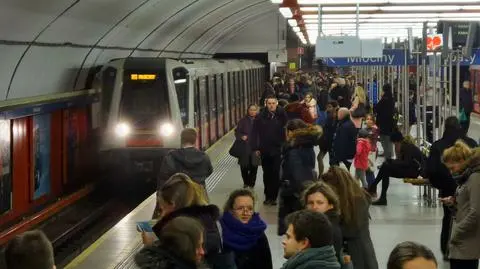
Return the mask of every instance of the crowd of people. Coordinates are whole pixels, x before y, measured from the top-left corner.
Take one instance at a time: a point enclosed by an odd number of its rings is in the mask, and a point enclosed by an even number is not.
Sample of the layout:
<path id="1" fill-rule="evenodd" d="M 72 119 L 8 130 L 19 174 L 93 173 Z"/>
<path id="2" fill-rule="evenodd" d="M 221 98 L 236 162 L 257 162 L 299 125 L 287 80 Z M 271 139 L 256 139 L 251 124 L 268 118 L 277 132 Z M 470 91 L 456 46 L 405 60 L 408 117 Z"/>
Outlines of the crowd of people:
<path id="1" fill-rule="evenodd" d="M 257 196 L 254 191 L 257 177 L 258 166 L 262 165 L 264 189 L 264 207 L 278 206 L 278 235 L 283 237 L 282 244 L 286 261 L 282 269 L 338 269 L 342 268 L 379 269 L 374 246 L 370 234 L 370 205 L 386 206 L 390 178 L 425 177 L 439 190 L 444 209 L 444 219 L 442 224 L 441 247 L 445 259 L 449 259 L 452 269 L 478 268 L 480 249 L 480 155 L 473 140 L 469 139 L 456 116 L 446 119 L 444 136 L 432 145 L 429 156 L 425 156 L 409 135 L 399 132 L 394 121 L 395 101 L 390 85 L 383 85 L 380 101 L 373 106 L 361 84 L 354 85 L 352 77 L 343 78 L 333 74 L 314 73 L 301 75 L 277 74 L 267 84 L 259 104 L 249 104 L 247 115 L 238 122 L 230 154 L 238 158 L 244 187 L 230 193 L 222 209 L 210 203 L 204 180 L 214 171 L 208 155 L 194 147 L 197 137 L 196 130 L 187 128 L 181 132 L 181 148 L 171 151 L 166 157 L 159 171 L 156 206 L 153 218 L 157 220 L 152 233 L 141 233 L 145 247 L 135 256 L 136 264 L 143 269 L 187 269 L 202 268 L 225 269 L 273 269 L 272 255 L 266 231 L 268 225 L 256 210 Z M 48 269 L 55 268 L 51 244 L 41 231 L 31 231 L 17 237 L 10 242 L 5 253 L 8 269 L 22 269 L 31 268 Z M 393 249 L 388 260 L 387 269 L 437 268 L 437 261 L 430 248 L 415 242 L 402 242 Z M 384 160 L 377 168 L 377 141 L 382 145 Z M 328 154 L 330 167 L 325 169 L 324 158 Z M 377 198 L 377 186 L 381 182 L 381 194 Z M 318 154 L 313 150 L 318 146 Z M 33 250 L 37 255 L 29 255 Z"/>

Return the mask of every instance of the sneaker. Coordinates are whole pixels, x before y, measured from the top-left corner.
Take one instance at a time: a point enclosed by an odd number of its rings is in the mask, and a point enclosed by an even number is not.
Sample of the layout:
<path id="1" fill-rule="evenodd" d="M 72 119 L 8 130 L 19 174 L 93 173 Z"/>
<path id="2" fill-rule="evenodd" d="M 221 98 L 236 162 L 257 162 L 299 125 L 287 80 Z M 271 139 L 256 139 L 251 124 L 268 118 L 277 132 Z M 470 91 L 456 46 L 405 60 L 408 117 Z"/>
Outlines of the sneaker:
<path id="1" fill-rule="evenodd" d="M 270 205 L 275 206 L 277 205 L 277 201 L 275 200 L 271 200 L 270 203 Z"/>
<path id="2" fill-rule="evenodd" d="M 262 203 L 265 205 L 270 205 L 270 201 L 268 200 L 266 200 Z"/>

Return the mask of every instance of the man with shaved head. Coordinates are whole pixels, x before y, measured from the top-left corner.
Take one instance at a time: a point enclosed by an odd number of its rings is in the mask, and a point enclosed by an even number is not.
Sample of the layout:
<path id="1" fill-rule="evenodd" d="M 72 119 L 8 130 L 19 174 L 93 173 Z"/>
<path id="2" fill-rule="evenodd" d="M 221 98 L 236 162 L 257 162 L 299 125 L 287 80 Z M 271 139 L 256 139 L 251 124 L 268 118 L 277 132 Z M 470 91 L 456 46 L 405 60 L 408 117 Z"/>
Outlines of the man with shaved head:
<path id="1" fill-rule="evenodd" d="M 338 111 L 338 126 L 334 136 L 333 143 L 333 158 L 330 159 L 330 166 L 337 165 L 337 166 L 342 162 L 349 170 L 352 163 L 356 150 L 356 146 L 357 130 L 354 124 L 350 118 L 350 113 L 349 109 L 345 107 L 341 107 Z"/>

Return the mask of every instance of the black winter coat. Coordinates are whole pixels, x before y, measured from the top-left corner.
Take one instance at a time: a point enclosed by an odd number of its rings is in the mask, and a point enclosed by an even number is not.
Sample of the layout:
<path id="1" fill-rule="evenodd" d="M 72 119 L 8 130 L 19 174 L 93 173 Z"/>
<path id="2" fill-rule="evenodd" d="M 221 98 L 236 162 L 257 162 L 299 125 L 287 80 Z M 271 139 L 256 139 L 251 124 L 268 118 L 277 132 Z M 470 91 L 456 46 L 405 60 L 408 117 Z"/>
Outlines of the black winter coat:
<path id="1" fill-rule="evenodd" d="M 377 104 L 375 107 L 376 123 L 379 129 L 379 133 L 382 135 L 390 135 L 396 127 L 393 119 L 394 115 L 394 102 L 393 98 L 387 97 L 384 96 Z"/>
<path id="2" fill-rule="evenodd" d="M 252 248 L 246 251 L 241 252 L 236 250 L 234 253 L 237 269 L 271 269 L 273 268 L 270 248 L 267 237 L 264 233 L 263 236 L 259 238 L 256 245 Z"/>
<path id="3" fill-rule="evenodd" d="M 281 174 L 282 186 L 280 192 L 280 205 L 278 215 L 278 234 L 283 235 L 287 228 L 285 225 L 284 220 L 287 215 L 298 210 L 302 209 L 301 196 L 306 184 L 316 179 L 317 175 L 315 171 L 316 157 L 313 146 L 317 145 L 322 133 L 321 128 L 315 125 L 293 131 L 293 138 L 285 145 L 283 153 L 283 158 L 281 166 Z"/>
<path id="4" fill-rule="evenodd" d="M 334 158 L 335 162 L 340 162 L 345 160 L 349 160 L 354 158 L 356 151 L 356 145 L 357 133 L 358 131 L 355 126 L 351 119 L 348 117 L 338 122 L 338 126 L 333 140 L 333 148 Z"/>
<path id="5" fill-rule="evenodd" d="M 186 261 L 177 256 L 173 250 L 168 250 L 166 246 L 162 246 L 160 242 L 156 242 L 153 246 L 146 247 L 141 250 L 135 256 L 135 263 L 142 269 L 195 269 L 198 267 L 194 262 Z"/>
<path id="6" fill-rule="evenodd" d="M 242 135 L 243 136 L 247 136 L 247 141 L 241 144 L 245 147 L 242 152 L 242 156 L 240 156 L 238 161 L 241 166 L 246 166 L 250 164 L 251 162 L 252 149 L 251 148 L 250 143 L 247 142 L 252 138 L 253 124 L 255 120 L 256 119 L 247 115 L 241 119 L 240 120 L 235 131 L 235 136 L 237 140 L 241 140 Z"/>
<path id="7" fill-rule="evenodd" d="M 470 114 L 473 110 L 473 93 L 471 89 L 467 89 L 463 88 L 460 91 L 460 107 L 464 109 L 465 113 Z"/>
<path id="8" fill-rule="evenodd" d="M 439 190 L 439 196 L 442 197 L 454 196 L 457 187 L 457 183 L 456 183 L 447 167 L 445 166 L 441 160 L 444 151 L 449 147 L 453 146 L 458 139 L 463 139 L 466 144 L 472 148 L 477 147 L 477 143 L 472 139 L 468 137 L 461 137 L 462 132 L 458 131 L 450 133 L 445 132 L 441 139 L 433 143 L 430 149 L 430 154 L 427 160 L 427 170 L 426 174 L 432 186 Z"/>
<path id="9" fill-rule="evenodd" d="M 332 226 L 333 234 L 334 247 L 336 254 L 336 256 L 340 264 L 343 264 L 343 236 L 340 224 L 340 215 L 332 210 L 328 210 L 330 211 L 325 212 L 325 214 L 328 218 Z"/>
<path id="10" fill-rule="evenodd" d="M 184 148 L 172 150 L 167 154 L 162 162 L 157 181 L 157 189 L 159 189 L 163 184 L 166 181 L 175 173 L 184 173 L 191 177 L 196 183 L 204 185 L 207 177 L 212 174 L 213 168 L 210 160 L 207 154 L 193 147 L 187 147 L 189 148 Z"/>
<path id="11" fill-rule="evenodd" d="M 171 220 L 179 216 L 183 216 L 195 218 L 201 222 L 205 230 L 204 240 L 205 242 L 204 248 L 206 253 L 205 258 L 206 263 L 213 269 L 231 269 L 235 268 L 233 257 L 233 254 L 229 253 L 222 253 L 222 249 L 223 249 L 221 236 L 218 227 L 217 222 L 220 216 L 220 211 L 218 207 L 214 205 L 209 205 L 205 206 L 192 206 L 179 209 L 162 218 L 153 228 L 154 233 L 158 236 L 165 225 Z"/>
<path id="12" fill-rule="evenodd" d="M 260 150 L 261 154 L 272 155 L 281 155 L 281 148 L 285 140 L 285 132 L 284 128 L 286 124 L 287 120 L 287 116 L 285 110 L 278 106 L 276 112 L 273 113 L 268 111 L 266 108 L 262 109 L 255 119 L 254 123 L 251 137 L 249 141 L 251 147 L 253 151 Z"/>
<path id="13" fill-rule="evenodd" d="M 337 121 L 329 114 L 327 114 L 327 118 L 323 129 L 323 134 L 320 140 L 320 144 L 319 145 L 322 152 L 329 152 L 332 148 L 333 140 L 336 130 L 337 125 Z"/>

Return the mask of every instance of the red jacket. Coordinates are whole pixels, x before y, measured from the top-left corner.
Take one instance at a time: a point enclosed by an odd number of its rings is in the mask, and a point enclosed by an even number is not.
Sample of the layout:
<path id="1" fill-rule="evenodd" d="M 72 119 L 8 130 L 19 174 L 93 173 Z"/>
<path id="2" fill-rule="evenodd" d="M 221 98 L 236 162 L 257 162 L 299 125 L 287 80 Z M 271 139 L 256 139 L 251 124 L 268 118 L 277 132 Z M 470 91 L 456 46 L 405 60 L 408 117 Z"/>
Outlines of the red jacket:
<path id="1" fill-rule="evenodd" d="M 367 170 L 368 168 L 368 157 L 369 153 L 371 150 L 371 145 L 369 139 L 365 138 L 358 138 L 357 141 L 356 148 L 356 152 L 354 160 L 354 167 L 361 170 Z"/>

